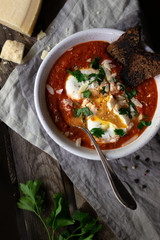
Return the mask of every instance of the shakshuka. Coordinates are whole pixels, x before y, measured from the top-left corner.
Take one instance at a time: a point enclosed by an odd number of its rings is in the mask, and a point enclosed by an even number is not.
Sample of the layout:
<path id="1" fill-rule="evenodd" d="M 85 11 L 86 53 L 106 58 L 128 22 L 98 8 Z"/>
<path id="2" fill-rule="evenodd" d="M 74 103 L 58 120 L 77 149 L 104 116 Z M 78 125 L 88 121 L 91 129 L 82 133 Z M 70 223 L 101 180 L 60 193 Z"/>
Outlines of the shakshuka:
<path id="1" fill-rule="evenodd" d="M 75 126 L 81 126 L 89 129 L 102 149 L 111 149 L 123 146 L 136 139 L 146 128 L 150 126 L 157 104 L 157 89 L 155 79 L 151 78 L 146 80 L 136 88 L 132 89 L 126 86 L 122 81 L 120 77 L 122 66 L 113 59 L 106 51 L 106 49 L 109 43 L 102 41 L 90 41 L 74 46 L 66 51 L 55 63 L 52 68 L 48 77 L 46 85 L 46 99 L 49 112 L 52 119 L 57 128 L 68 138 L 75 142 L 76 146 L 81 146 L 94 148 L 88 136 L 80 129 Z"/>

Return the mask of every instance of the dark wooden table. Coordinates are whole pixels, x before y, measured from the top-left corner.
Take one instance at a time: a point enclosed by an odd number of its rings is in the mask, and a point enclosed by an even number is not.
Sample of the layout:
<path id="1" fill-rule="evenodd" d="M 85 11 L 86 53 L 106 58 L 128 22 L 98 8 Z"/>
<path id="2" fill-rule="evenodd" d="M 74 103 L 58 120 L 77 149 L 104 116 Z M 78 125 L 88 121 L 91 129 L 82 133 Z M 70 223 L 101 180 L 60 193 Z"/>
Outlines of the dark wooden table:
<path id="1" fill-rule="evenodd" d="M 46 233 L 36 216 L 29 212 L 18 209 L 17 210 L 16 203 L 20 196 L 19 187 L 19 183 L 24 183 L 28 180 L 40 179 L 47 194 L 47 212 L 51 209 L 52 202 L 51 199 L 54 193 L 62 192 L 68 200 L 70 204 L 70 209 L 72 212 L 75 207 L 87 211 L 95 217 L 98 216 L 92 208 L 83 197 L 83 193 L 80 193 L 73 185 L 63 171 L 57 161 L 53 159 L 48 155 L 29 143 L 2 122 L 0 122 L 0 181 L 0 189 L 1 193 L 0 202 L 0 239 L 27 240 L 43 240 L 47 239 Z M 2 47 L 6 39 L 15 40 L 25 43 L 25 55 L 36 41 L 36 35 L 41 30 L 45 30 L 49 24 L 56 16 L 64 4 L 66 0 L 44 0 L 40 14 L 32 37 L 27 37 L 0 24 L 0 46 Z M 9 62 L 3 64 L 7 61 L 0 60 L 0 87 L 2 88 L 12 70 L 15 68 L 16 64 Z M 101 230 L 97 235 L 95 239 L 100 240 L 115 240 L 117 239 L 106 224 L 102 222 L 103 226 Z"/>

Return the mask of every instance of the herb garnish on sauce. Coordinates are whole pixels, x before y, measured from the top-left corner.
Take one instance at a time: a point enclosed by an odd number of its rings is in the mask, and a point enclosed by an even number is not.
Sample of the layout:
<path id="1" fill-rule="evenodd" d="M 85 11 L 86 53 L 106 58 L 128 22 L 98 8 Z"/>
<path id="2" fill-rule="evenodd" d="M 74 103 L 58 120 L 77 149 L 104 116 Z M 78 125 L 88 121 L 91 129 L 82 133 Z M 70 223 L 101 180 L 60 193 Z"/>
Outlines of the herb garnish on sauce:
<path id="1" fill-rule="evenodd" d="M 83 91 L 83 97 L 85 98 L 89 98 L 91 94 L 91 92 L 88 88 L 88 90 Z"/>
<path id="2" fill-rule="evenodd" d="M 91 130 L 91 134 L 97 137 L 97 138 L 101 138 L 102 136 L 105 132 L 106 131 L 101 128 L 92 128 Z"/>
<path id="3" fill-rule="evenodd" d="M 118 136 L 122 137 L 126 135 L 126 132 L 122 129 L 115 129 L 114 131 L 116 135 L 120 135 Z"/>
<path id="4" fill-rule="evenodd" d="M 147 127 L 151 125 L 151 121 L 147 121 L 141 120 L 139 124 L 138 123 L 138 127 L 141 131 L 143 128 L 143 127 Z"/>
<path id="5" fill-rule="evenodd" d="M 90 109 L 88 107 L 84 107 L 79 109 L 74 109 L 74 117 L 80 117 L 81 115 L 85 116 L 89 116 L 93 114 L 91 110 L 90 112 Z"/>
<path id="6" fill-rule="evenodd" d="M 78 69 L 73 72 L 69 70 L 66 71 L 76 78 L 78 82 L 81 82 L 89 80 L 88 79 L 88 78 L 87 74 L 84 74 L 79 70 Z"/>

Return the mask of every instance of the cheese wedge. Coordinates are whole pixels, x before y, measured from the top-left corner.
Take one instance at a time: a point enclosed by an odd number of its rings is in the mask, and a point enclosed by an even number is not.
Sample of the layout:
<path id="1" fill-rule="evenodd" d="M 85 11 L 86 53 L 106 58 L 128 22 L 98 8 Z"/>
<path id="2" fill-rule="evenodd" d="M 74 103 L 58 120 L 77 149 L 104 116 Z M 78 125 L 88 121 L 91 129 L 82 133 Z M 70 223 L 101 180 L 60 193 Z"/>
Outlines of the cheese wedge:
<path id="1" fill-rule="evenodd" d="M 0 58 L 20 64 L 22 61 L 25 45 L 22 43 L 16 41 L 6 40 L 6 41 L 3 46 L 0 56 Z"/>
<path id="2" fill-rule="evenodd" d="M 38 17 L 42 2 L 42 0 L 0 0 L 0 23 L 5 25 L 13 29 L 29 36 L 31 36 L 32 33 L 36 22 Z"/>

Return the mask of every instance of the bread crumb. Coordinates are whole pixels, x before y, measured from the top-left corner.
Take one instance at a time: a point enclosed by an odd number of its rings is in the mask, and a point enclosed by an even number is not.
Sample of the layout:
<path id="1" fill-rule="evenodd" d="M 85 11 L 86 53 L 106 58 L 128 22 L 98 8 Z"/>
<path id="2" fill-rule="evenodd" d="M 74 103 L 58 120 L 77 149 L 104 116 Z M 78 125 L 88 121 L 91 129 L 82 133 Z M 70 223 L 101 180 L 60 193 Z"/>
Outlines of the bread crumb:
<path id="1" fill-rule="evenodd" d="M 46 36 L 46 33 L 41 30 L 38 34 L 37 37 L 38 42 L 40 40 Z"/>

